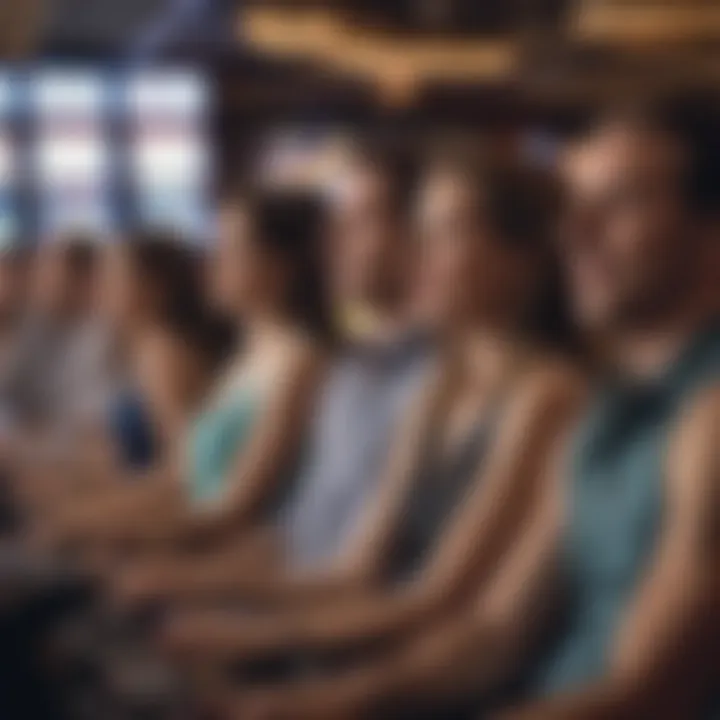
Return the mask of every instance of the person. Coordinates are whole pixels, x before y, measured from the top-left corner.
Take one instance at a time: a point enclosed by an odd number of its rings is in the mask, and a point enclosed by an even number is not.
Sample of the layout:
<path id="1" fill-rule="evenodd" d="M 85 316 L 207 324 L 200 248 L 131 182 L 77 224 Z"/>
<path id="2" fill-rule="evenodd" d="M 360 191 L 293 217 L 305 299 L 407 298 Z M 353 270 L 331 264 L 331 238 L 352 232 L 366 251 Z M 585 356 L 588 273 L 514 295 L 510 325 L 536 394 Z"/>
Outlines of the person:
<path id="1" fill-rule="evenodd" d="M 528 168 L 480 165 L 455 157 L 439 160 L 429 168 L 420 200 L 421 249 L 420 309 L 438 337 L 437 365 L 407 418 L 375 499 L 371 499 L 361 534 L 335 570 L 341 578 L 360 574 L 344 593 L 317 600 L 309 607 L 248 615 L 236 612 L 186 611 L 171 626 L 168 641 L 180 656 L 190 655 L 206 668 L 210 660 L 253 659 L 302 650 L 322 651 L 322 655 L 381 647 L 408 635 L 432 619 L 450 615 L 488 575 L 537 497 L 538 474 L 534 470 L 571 417 L 581 394 L 581 381 L 567 364 L 556 357 L 558 337 L 559 323 L 537 323 L 548 301 L 555 305 L 556 286 L 548 281 L 552 258 L 548 245 L 554 205 L 544 187 Z"/>
<path id="2" fill-rule="evenodd" d="M 312 411 L 317 385 L 322 376 L 325 356 L 332 341 L 332 325 L 323 287 L 320 244 L 324 215 L 322 202 L 303 193 L 276 191 L 234 195 L 223 208 L 221 238 L 211 265 L 216 304 L 233 320 L 243 339 L 187 429 L 175 438 L 175 469 L 164 485 L 172 488 L 174 501 L 119 512 L 72 515 L 58 532 L 61 542 L 118 550 L 129 546 L 182 553 L 187 544 L 229 543 L 267 514 L 271 514 L 287 488 L 285 480 L 299 455 L 306 421 Z M 166 425 L 171 432 L 184 413 L 166 406 Z M 180 309 L 180 322 L 190 322 L 187 307 Z"/>
<path id="3" fill-rule="evenodd" d="M 109 404 L 104 425 L 99 427 L 93 442 L 77 451 L 73 462 L 60 483 L 57 469 L 53 469 L 53 486 L 43 488 L 41 508 L 45 510 L 37 520 L 43 527 L 52 526 L 52 534 L 65 522 L 73 523 L 79 513 L 96 518 L 118 513 L 125 503 L 145 503 L 155 496 L 161 505 L 176 496 L 176 483 L 167 481 L 176 445 L 230 348 L 230 336 L 221 320 L 205 306 L 198 257 L 179 238 L 159 233 L 140 233 L 125 241 L 106 248 L 102 270 L 101 310 L 113 331 L 126 378 Z M 148 481 L 130 486 L 124 480 L 142 477 Z"/>
<path id="4" fill-rule="evenodd" d="M 413 243 L 406 224 L 405 212 L 410 180 L 404 159 L 379 146 L 359 149 L 345 169 L 342 195 L 333 198 L 325 261 L 329 266 L 329 278 L 341 339 L 335 346 L 333 359 L 316 401 L 299 472 L 292 482 L 294 489 L 272 526 L 273 540 L 241 538 L 239 552 L 213 547 L 196 555 L 198 564 L 205 567 L 219 557 L 226 568 L 230 562 L 235 570 L 254 555 L 256 565 L 270 565 L 279 553 L 285 554 L 288 564 L 306 567 L 328 561 L 355 525 L 366 494 L 373 490 L 378 468 L 387 452 L 389 434 L 425 369 L 427 350 L 411 315 L 412 278 L 410 271 Z M 153 576 L 163 578 L 180 562 L 176 553 L 171 564 L 166 553 L 162 560 L 130 564 L 119 577 L 138 577 L 149 566 Z M 231 259 L 225 256 L 209 267 L 216 295 L 226 297 L 238 289 L 238 280 L 226 276 L 221 285 L 213 267 L 219 269 Z M 360 326 L 348 322 L 344 307 L 362 308 L 364 316 L 373 320 Z M 260 290 L 266 281 L 261 275 L 257 282 Z M 233 216 L 224 213 L 226 227 Z M 247 278 L 254 277 L 249 267 Z M 189 563 L 183 556 L 182 567 Z"/>
<path id="5" fill-rule="evenodd" d="M 577 444 L 569 482 L 574 510 L 562 539 L 576 593 L 571 597 L 571 626 L 544 662 L 536 687 L 543 698 L 507 715 L 511 718 L 622 717 L 710 717 L 717 711 L 716 681 L 718 546 L 717 444 L 720 413 L 720 322 L 716 301 L 720 168 L 718 97 L 701 92 L 668 97 L 606 117 L 578 148 L 568 167 L 573 189 L 567 220 L 566 249 L 578 316 L 604 339 L 603 356 L 614 375 L 591 410 Z M 611 471 L 613 485 L 602 482 Z"/>
<path id="6" fill-rule="evenodd" d="M 235 700 L 236 717 L 378 717 L 389 710 L 440 711 L 460 696 L 472 696 L 487 715 L 489 693 L 540 651 L 540 658 L 528 675 L 526 702 L 506 703 L 495 716 L 508 720 L 562 720 L 566 718 L 702 718 L 711 716 L 717 633 L 718 504 L 716 479 L 720 374 L 720 335 L 717 322 L 716 270 L 719 157 L 716 106 L 701 93 L 657 98 L 605 117 L 576 145 L 567 162 L 568 198 L 563 233 L 563 252 L 575 315 L 597 348 L 604 379 L 569 448 L 560 449 L 547 465 L 545 491 L 536 512 L 486 588 L 460 613 L 423 631 L 385 657 L 324 681 L 311 680 Z M 552 643 L 538 643 L 561 599 L 566 602 Z"/>
<path id="7" fill-rule="evenodd" d="M 76 448 L 82 446 L 102 420 L 117 388 L 118 372 L 108 329 L 97 311 L 98 241 L 80 234 L 69 234 L 47 242 L 36 252 L 30 272 L 28 307 L 18 331 L 17 347 L 5 378 L 4 408 L 7 426 L 3 448 L 3 461 L 11 476 L 19 478 L 31 474 L 42 475 L 42 468 L 50 464 L 55 468 L 66 463 Z M 32 483 L 23 481 L 19 490 L 25 492 Z"/>
<path id="8" fill-rule="evenodd" d="M 304 458 L 292 483 L 294 490 L 284 503 L 276 522 L 260 531 L 257 541 L 249 543 L 262 566 L 310 574 L 332 563 L 357 528 L 366 499 L 374 492 L 380 468 L 388 451 L 391 432 L 424 374 L 428 359 L 427 344 L 413 314 L 412 242 L 406 216 L 413 174 L 403 154 L 392 151 L 382 144 L 363 143 L 354 150 L 343 169 L 338 192 L 332 196 L 325 259 L 329 272 L 328 282 L 340 337 L 328 374 L 321 388 L 307 439 Z M 130 604 L 177 589 L 194 587 L 196 577 L 207 573 L 230 577 L 227 562 L 239 573 L 237 558 L 220 557 L 174 567 L 164 566 L 163 573 L 154 565 L 133 569 L 119 579 L 117 591 Z M 280 579 L 277 597 L 283 596 Z M 361 314 L 363 323 L 354 321 Z"/>
<path id="9" fill-rule="evenodd" d="M 3 370 L 2 400 L 5 424 L 2 451 L 3 468 L 7 479 L 7 495 L 4 499 L 2 571 L 3 582 L 2 645 L 2 714 L 15 717 L 63 716 L 57 693 L 48 678 L 40 652 L 54 623 L 76 596 L 74 582 L 63 570 L 38 558 L 28 548 L 25 534 L 31 521 L 27 500 L 36 500 L 59 483 L 58 472 L 75 448 L 82 445 L 105 411 L 114 388 L 115 371 L 104 326 L 96 316 L 95 290 L 97 263 L 97 240 L 78 234 L 68 234 L 37 249 L 26 266 L 24 256 L 5 258 L 11 262 L 5 267 L 3 309 L 16 323 Z"/>
<path id="10" fill-rule="evenodd" d="M 123 339 L 130 366 L 128 382 L 111 408 L 109 424 L 122 468 L 144 470 L 168 460 L 178 439 L 184 435 L 189 418 L 194 415 L 216 374 L 232 348 L 232 333 L 205 300 L 200 257 L 180 238 L 160 233 L 141 233 L 130 242 L 115 245 L 108 250 L 104 278 L 105 309 L 118 336 Z"/>

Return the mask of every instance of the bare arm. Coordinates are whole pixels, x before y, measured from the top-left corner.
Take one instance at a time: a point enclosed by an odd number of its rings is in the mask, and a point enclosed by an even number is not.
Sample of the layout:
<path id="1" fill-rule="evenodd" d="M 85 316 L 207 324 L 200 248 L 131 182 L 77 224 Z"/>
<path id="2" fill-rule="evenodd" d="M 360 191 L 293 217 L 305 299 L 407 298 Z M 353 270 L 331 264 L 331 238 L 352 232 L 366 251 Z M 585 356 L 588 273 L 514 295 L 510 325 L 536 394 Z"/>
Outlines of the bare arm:
<path id="1" fill-rule="evenodd" d="M 589 690 L 554 700 L 507 715 L 508 720 L 574 720 L 657 718 L 693 717 L 714 679 L 711 674 L 717 658 L 717 610 L 720 557 L 720 459 L 718 448 L 720 437 L 720 392 L 719 388 L 701 398 L 682 420 L 669 454 L 666 522 L 655 560 L 641 586 L 618 632 L 607 676 Z"/>
<path id="2" fill-rule="evenodd" d="M 169 549 L 179 548 L 183 543 L 207 540 L 223 540 L 230 535 L 235 536 L 255 514 L 263 502 L 272 494 L 281 475 L 298 446 L 309 413 L 323 365 L 316 351 L 310 348 L 303 348 L 288 364 L 287 371 L 279 381 L 256 427 L 238 455 L 231 471 L 234 479 L 227 483 L 234 489 L 213 507 L 199 511 L 184 504 L 154 522 L 138 522 L 129 517 L 125 527 L 112 528 L 113 540 Z M 166 431 L 171 431 L 177 424 L 180 409 L 171 401 L 177 394 L 168 392 L 160 395 L 155 391 L 153 396 L 156 415 Z M 207 571 L 201 567 L 203 576 Z"/>
<path id="3" fill-rule="evenodd" d="M 506 411 L 489 456 L 478 473 L 475 489 L 440 543 L 427 569 L 416 582 L 405 588 L 360 594 L 343 601 L 335 598 L 331 603 L 250 619 L 210 613 L 187 615 L 185 627 L 179 619 L 175 628 L 177 645 L 197 654 L 203 647 L 207 652 L 238 657 L 301 648 L 324 650 L 371 643 L 404 635 L 443 616 L 477 591 L 538 500 L 539 468 L 547 465 L 550 448 L 573 416 L 583 394 L 582 384 L 564 371 L 536 372 L 518 391 Z"/>
<path id="4" fill-rule="evenodd" d="M 114 535 L 125 520 L 126 525 L 138 526 L 138 518 L 147 506 L 154 516 L 162 502 L 155 502 L 155 497 L 165 498 L 164 488 L 176 494 L 177 474 L 170 466 L 172 459 L 167 449 L 176 445 L 185 429 L 189 412 L 188 389 L 197 371 L 195 353 L 175 338 L 162 333 L 157 333 L 144 341 L 135 356 L 135 384 L 150 422 L 156 447 L 152 466 L 139 477 L 123 465 L 113 429 L 97 422 L 100 407 L 110 408 L 111 385 L 109 380 L 98 377 L 110 362 L 89 362 L 94 375 L 89 375 L 91 386 L 98 386 L 103 402 L 91 397 L 90 407 L 94 406 L 93 423 L 69 450 L 68 467 L 59 482 L 53 467 L 42 467 L 42 498 L 48 498 L 47 510 L 72 532 L 75 524 L 79 533 L 102 538 L 106 535 Z"/>
<path id="5" fill-rule="evenodd" d="M 131 603 L 158 596 L 172 597 L 177 601 L 211 599 L 220 594 L 284 605 L 303 606 L 325 598 L 337 599 L 341 595 L 353 597 L 371 587 L 382 569 L 387 548 L 395 529 L 414 471 L 435 390 L 433 379 L 402 427 L 397 445 L 392 449 L 378 494 L 369 504 L 358 530 L 335 562 L 316 571 L 292 574 L 278 573 L 276 567 L 265 573 L 228 573 L 226 565 L 205 562 L 178 566 L 169 576 L 163 577 L 153 568 L 141 569 L 138 573 L 132 572 L 121 581 L 120 594 Z"/>
<path id="6" fill-rule="evenodd" d="M 191 511 L 186 522 L 178 527 L 177 540 L 187 535 L 190 539 L 206 536 L 214 537 L 236 532 L 255 519 L 265 503 L 276 493 L 279 482 L 299 449 L 303 433 L 312 411 L 318 385 L 325 367 L 324 360 L 315 348 L 305 347 L 297 351 L 279 378 L 264 409 L 248 439 L 236 456 L 227 484 L 230 490 L 215 506 L 200 512 Z"/>
<path id="7" fill-rule="evenodd" d="M 307 720 L 372 717 L 401 703 L 404 708 L 441 706 L 446 702 L 491 689 L 513 672 L 524 655 L 533 636 L 543 625 L 544 611 L 552 606 L 556 598 L 557 582 L 556 552 L 561 513 L 553 462 L 548 471 L 550 476 L 530 522 L 521 532 L 486 590 L 465 608 L 406 642 L 397 650 L 335 677 L 277 688 L 239 699 L 234 709 L 238 718 L 303 718 Z"/>

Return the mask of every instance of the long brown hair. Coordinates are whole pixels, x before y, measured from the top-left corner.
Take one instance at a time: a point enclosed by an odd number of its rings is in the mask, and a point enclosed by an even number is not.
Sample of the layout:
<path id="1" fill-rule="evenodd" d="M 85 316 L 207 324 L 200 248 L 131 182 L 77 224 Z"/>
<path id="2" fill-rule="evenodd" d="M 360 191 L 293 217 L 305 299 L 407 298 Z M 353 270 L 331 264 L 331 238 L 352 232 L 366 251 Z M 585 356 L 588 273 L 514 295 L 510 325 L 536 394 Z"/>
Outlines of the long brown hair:
<path id="1" fill-rule="evenodd" d="M 324 263 L 323 238 L 326 228 L 326 205 L 317 193 L 293 190 L 245 191 L 238 199 L 247 210 L 252 228 L 252 239 L 264 251 L 269 253 L 286 267 L 289 277 L 285 311 L 291 320 L 315 337 L 323 341 L 333 341 L 335 335 L 326 268 Z"/>
<path id="2" fill-rule="evenodd" d="M 559 188 L 553 176 L 517 160 L 496 159 L 459 151 L 455 149 L 435 155 L 430 162 L 430 170 L 448 173 L 462 180 L 474 195 L 473 205 L 493 231 L 493 237 L 502 244 L 531 256 L 540 266 L 540 287 L 526 313 L 522 329 L 530 338 L 543 345 L 565 351 L 576 351 L 579 346 L 575 327 L 571 319 L 555 241 L 560 201 Z"/>
<path id="3" fill-rule="evenodd" d="M 158 231 L 144 231 L 135 234 L 124 248 L 134 269 L 141 281 L 154 288 L 158 306 L 154 310 L 159 323 L 170 332 L 185 340 L 207 358 L 212 365 L 217 365 L 226 358 L 234 343 L 234 335 L 231 326 L 210 309 L 206 296 L 202 273 L 203 257 L 183 239 L 171 233 Z"/>

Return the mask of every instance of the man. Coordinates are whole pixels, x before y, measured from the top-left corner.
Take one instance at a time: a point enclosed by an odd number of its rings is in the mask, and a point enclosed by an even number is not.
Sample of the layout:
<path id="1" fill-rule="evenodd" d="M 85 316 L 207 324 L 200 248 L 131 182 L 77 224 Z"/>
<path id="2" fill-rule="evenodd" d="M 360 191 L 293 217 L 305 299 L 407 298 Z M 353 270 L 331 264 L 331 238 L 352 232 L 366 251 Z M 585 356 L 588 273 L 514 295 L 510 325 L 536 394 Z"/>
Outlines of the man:
<path id="1" fill-rule="evenodd" d="M 492 694 L 526 667 L 538 649 L 537 636 L 547 629 L 547 610 L 565 608 L 563 630 L 544 648 L 527 681 L 529 705 L 497 716 L 507 720 L 672 720 L 708 717 L 718 646 L 718 569 L 720 565 L 720 325 L 717 320 L 717 262 L 720 209 L 720 133 L 714 106 L 696 99 L 669 98 L 602 120 L 572 151 L 567 164 L 568 204 L 563 234 L 565 258 L 577 319 L 599 348 L 608 372 L 568 452 L 560 447 L 538 510 L 498 571 L 494 583 L 463 613 L 436 625 L 403 646 L 328 680 L 308 681 L 241 698 L 233 707 L 241 718 L 335 718 L 420 716 L 447 717 L 461 699 L 488 713 Z"/>
<path id="2" fill-rule="evenodd" d="M 82 237 L 67 236 L 51 242 L 38 251 L 32 271 L 29 314 L 8 392 L 6 403 L 12 422 L 21 433 L 30 432 L 32 436 L 62 443 L 78 432 L 97 427 L 97 422 L 102 419 L 115 386 L 115 377 L 108 336 L 97 318 L 96 287 L 97 249 L 93 241 Z"/>
<path id="3" fill-rule="evenodd" d="M 388 450 L 391 434 L 422 374 L 427 352 L 411 317 L 412 253 L 407 214 L 410 196 L 409 177 L 403 158 L 379 148 L 364 148 L 348 164 L 333 205 L 334 220 L 329 251 L 329 263 L 339 315 L 347 341 L 346 349 L 335 365 L 322 395 L 311 443 L 309 461 L 297 481 L 299 496 L 286 518 L 287 556 L 295 567 L 316 566 L 330 560 L 350 537 L 367 499 L 371 496 Z"/>

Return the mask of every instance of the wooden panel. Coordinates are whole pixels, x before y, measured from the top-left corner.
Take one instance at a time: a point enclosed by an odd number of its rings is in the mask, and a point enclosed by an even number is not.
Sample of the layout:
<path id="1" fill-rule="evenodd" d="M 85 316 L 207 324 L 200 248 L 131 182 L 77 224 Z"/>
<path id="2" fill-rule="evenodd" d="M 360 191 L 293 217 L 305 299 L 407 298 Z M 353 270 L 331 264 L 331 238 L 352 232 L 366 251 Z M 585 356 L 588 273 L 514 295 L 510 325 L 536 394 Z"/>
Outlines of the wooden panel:
<path id="1" fill-rule="evenodd" d="M 242 14 L 241 31 L 246 43 L 257 51 L 281 57 L 296 57 L 309 58 L 350 74 L 372 79 L 391 96 L 411 95 L 420 83 L 430 80 L 461 80 L 488 81 L 504 79 L 515 69 L 518 55 L 515 44 L 509 41 L 404 38 L 377 34 L 348 26 L 340 17 L 328 12 L 297 11 L 251 8 Z"/>
<path id="2" fill-rule="evenodd" d="M 720 40 L 720 4 L 714 0 L 627 0 L 584 0 L 579 3 L 572 25 L 574 38 L 582 40 L 628 43 L 685 43 L 715 39 Z"/>

